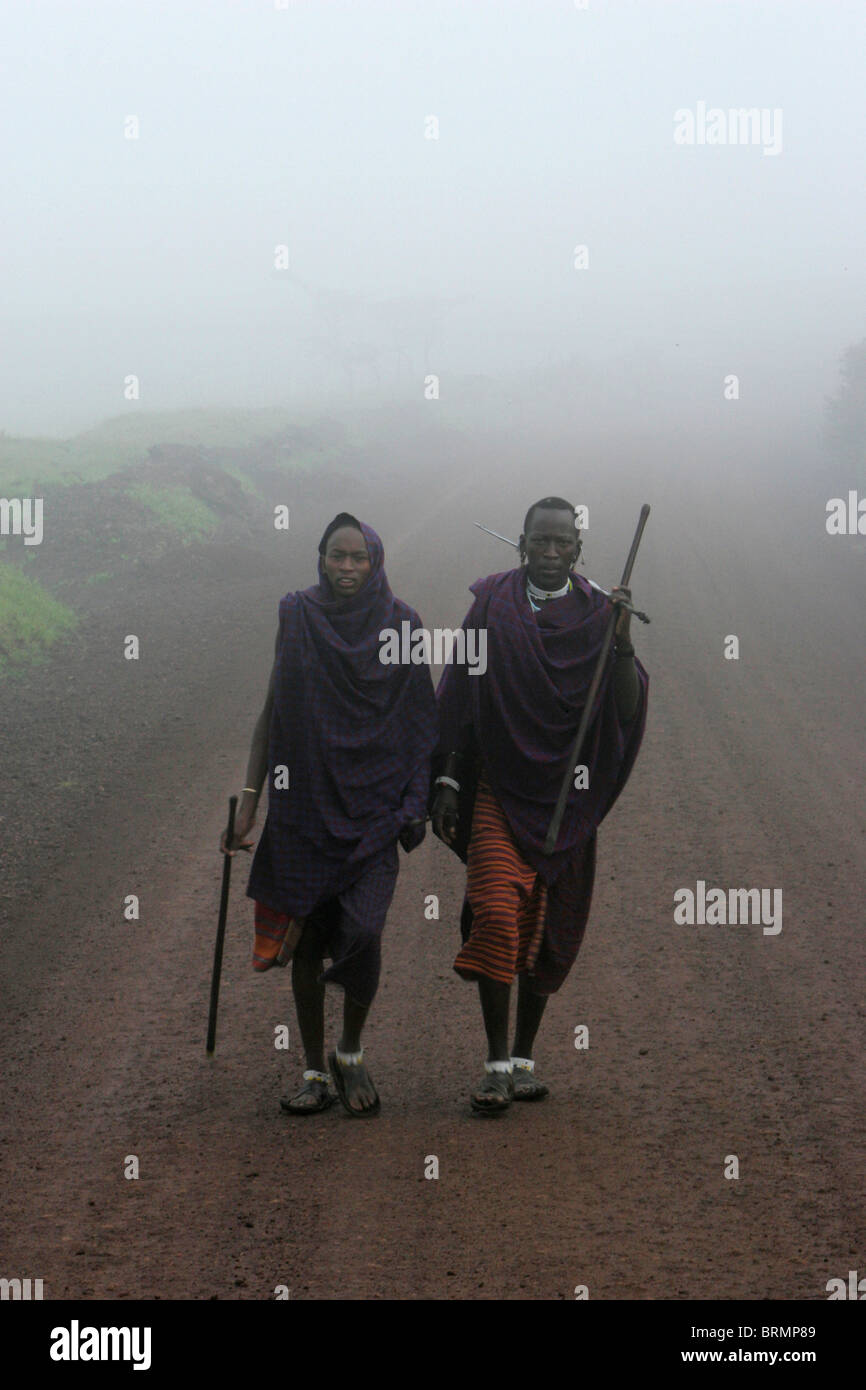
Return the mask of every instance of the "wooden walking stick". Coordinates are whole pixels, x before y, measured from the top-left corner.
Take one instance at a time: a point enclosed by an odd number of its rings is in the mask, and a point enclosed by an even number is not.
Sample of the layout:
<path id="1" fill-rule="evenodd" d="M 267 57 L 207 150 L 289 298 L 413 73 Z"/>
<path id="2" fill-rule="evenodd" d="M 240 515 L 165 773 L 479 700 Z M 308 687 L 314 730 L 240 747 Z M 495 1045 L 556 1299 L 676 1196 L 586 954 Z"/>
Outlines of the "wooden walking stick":
<path id="1" fill-rule="evenodd" d="M 616 603 L 609 619 L 591 684 L 587 696 L 577 733 L 543 849 L 544 853 L 550 857 L 554 852 L 574 772 L 593 711 L 594 702 L 602 677 L 609 649 L 619 615 Z M 637 527 L 619 587 L 628 587 L 632 569 L 645 525 L 650 512 L 650 505 L 645 503 L 642 507 Z"/>
<path id="2" fill-rule="evenodd" d="M 224 857 L 220 907 L 212 975 L 206 1050 L 208 1056 L 214 1056 L 216 1025 L 220 985 L 222 960 L 232 859 L 231 855 L 225 852 Z M 227 851 L 230 847 L 234 834 L 234 823 L 238 797 L 233 795 L 229 800 L 229 816 L 225 843 Z"/>

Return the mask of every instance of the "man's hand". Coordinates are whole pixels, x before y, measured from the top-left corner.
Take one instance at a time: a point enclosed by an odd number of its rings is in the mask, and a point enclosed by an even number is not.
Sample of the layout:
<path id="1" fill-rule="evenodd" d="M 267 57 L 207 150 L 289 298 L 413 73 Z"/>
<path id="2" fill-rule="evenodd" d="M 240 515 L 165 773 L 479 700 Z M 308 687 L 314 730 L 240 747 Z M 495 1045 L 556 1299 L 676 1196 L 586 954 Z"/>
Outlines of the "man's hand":
<path id="1" fill-rule="evenodd" d="M 411 819 L 403 825 L 398 836 L 399 842 L 404 850 L 408 853 L 415 849 L 423 842 L 426 832 L 426 819 Z"/>
<path id="2" fill-rule="evenodd" d="M 256 801 L 245 792 L 235 818 L 233 839 L 230 847 L 226 848 L 226 830 L 222 833 L 219 846 L 221 852 L 231 857 L 239 850 L 251 852 L 253 842 L 247 838 L 255 822 L 256 812 Z"/>
<path id="3" fill-rule="evenodd" d="M 631 612 L 626 609 L 620 609 L 619 615 L 615 629 L 615 639 L 630 642 L 630 630 Z M 631 602 L 631 592 L 630 588 L 615 585 L 611 590 L 611 598 L 614 603 L 618 597 Z"/>
<path id="4" fill-rule="evenodd" d="M 439 785 L 432 810 L 432 823 L 434 832 L 445 844 L 452 846 L 456 837 L 459 817 L 458 806 L 458 795 L 454 788 L 446 785 Z"/>

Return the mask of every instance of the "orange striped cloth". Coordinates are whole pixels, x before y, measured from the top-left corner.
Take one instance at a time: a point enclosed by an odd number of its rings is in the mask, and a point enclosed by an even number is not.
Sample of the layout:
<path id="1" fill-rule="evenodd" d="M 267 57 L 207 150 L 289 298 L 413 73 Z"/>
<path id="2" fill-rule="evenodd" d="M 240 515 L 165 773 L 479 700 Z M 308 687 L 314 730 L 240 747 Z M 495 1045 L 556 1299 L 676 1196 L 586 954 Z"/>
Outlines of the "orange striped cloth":
<path id="1" fill-rule="evenodd" d="M 478 784 L 468 851 L 466 892 L 473 914 L 471 931 L 452 967 L 464 980 L 481 975 L 510 986 L 516 974 L 532 969 L 542 941 L 546 917 L 547 892 L 538 874 L 521 856 L 505 815 L 483 774 Z"/>
<path id="2" fill-rule="evenodd" d="M 254 928 L 255 935 L 252 964 L 254 970 L 265 971 L 274 966 L 285 966 L 291 958 L 292 951 L 300 936 L 301 927 L 296 920 L 286 914 L 275 911 L 255 899 Z M 295 929 L 289 934 L 289 928 L 294 924 Z"/>

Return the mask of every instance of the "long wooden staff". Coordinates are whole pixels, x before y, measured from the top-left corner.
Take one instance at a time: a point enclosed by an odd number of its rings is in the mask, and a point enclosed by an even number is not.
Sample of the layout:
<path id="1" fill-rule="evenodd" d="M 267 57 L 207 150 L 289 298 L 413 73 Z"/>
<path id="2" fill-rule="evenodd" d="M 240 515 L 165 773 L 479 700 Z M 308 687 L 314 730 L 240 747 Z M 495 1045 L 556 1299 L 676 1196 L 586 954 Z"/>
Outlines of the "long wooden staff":
<path id="1" fill-rule="evenodd" d="M 593 711 L 594 702 L 603 674 L 609 649 L 619 615 L 617 604 L 610 616 L 570 757 L 560 790 L 558 799 L 543 848 L 545 854 L 551 856 L 554 852 L 574 773 Z M 619 587 L 628 587 L 633 566 L 644 528 L 650 512 L 650 505 L 645 503 L 642 507 L 637 527 Z"/>
<path id="2" fill-rule="evenodd" d="M 213 1056 L 215 1047 L 216 1025 L 220 986 L 222 960 L 228 901 L 232 857 L 226 852 L 224 856 L 221 896 L 217 935 L 214 956 L 212 976 L 206 1050 L 208 1056 Z M 226 850 L 230 849 L 234 833 L 234 823 L 238 797 L 234 795 L 229 798 L 229 816 L 225 842 Z"/>

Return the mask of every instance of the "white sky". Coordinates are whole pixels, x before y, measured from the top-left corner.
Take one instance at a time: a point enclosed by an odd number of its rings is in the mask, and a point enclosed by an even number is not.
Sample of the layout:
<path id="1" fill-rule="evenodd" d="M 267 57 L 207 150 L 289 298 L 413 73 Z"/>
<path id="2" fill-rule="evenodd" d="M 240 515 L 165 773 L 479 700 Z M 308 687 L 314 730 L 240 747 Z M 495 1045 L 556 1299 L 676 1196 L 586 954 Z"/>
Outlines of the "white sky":
<path id="1" fill-rule="evenodd" d="M 732 372 L 779 411 L 819 411 L 845 346 L 866 336 L 863 258 L 866 12 L 863 3 L 688 0 L 684 3 L 532 2 L 307 0 L 276 9 L 273 0 L 47 3 L 4 0 L 0 46 L 0 138 L 2 142 L 0 428 L 10 433 L 68 433 L 124 410 L 123 377 L 140 375 L 142 408 L 283 404 L 336 390 L 420 393 L 425 369 L 440 374 L 442 395 L 455 374 L 499 375 L 577 357 L 603 378 L 655 377 L 668 406 Z M 758 146 L 675 145 L 674 111 L 710 106 L 782 109 L 782 153 L 771 157 Z M 276 243 L 289 244 L 290 275 L 272 268 Z M 589 269 L 572 268 L 576 243 L 589 246 Z M 128 115 L 140 119 L 140 139 L 123 138 Z M 428 115 L 439 121 L 439 140 L 423 138 Z"/>

